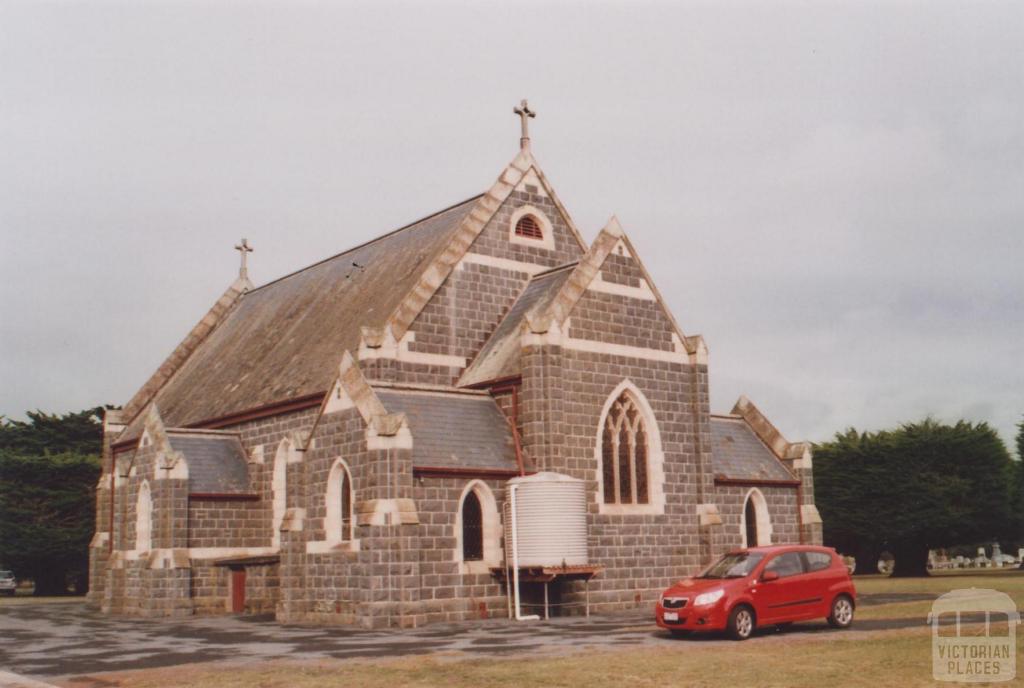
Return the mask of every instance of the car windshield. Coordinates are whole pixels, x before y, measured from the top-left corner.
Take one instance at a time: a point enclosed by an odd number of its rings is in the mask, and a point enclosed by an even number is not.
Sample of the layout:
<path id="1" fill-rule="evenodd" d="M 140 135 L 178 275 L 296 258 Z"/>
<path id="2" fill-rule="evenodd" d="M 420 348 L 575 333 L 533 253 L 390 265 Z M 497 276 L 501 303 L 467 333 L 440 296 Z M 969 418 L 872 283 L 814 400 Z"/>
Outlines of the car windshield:
<path id="1" fill-rule="evenodd" d="M 0 571 L 0 579 L 9 579 L 14 578 L 14 575 L 12 571 Z"/>
<path id="2" fill-rule="evenodd" d="M 698 577 L 707 579 L 740 578 L 749 575 L 752 571 L 763 558 L 764 554 L 749 552 L 740 552 L 725 555 L 717 562 L 703 571 Z"/>

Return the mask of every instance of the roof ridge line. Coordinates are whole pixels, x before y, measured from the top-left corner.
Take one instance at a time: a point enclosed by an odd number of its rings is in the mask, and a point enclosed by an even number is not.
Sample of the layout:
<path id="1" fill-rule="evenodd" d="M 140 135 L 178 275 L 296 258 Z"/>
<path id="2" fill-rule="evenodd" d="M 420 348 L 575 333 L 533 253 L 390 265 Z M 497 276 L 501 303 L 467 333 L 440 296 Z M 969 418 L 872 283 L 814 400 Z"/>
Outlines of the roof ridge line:
<path id="1" fill-rule="evenodd" d="M 477 199 L 485 194 L 481 193 L 470 197 L 408 223 L 402 226 L 371 239 L 284 275 L 252 289 L 248 290 L 248 294 L 258 291 L 310 269 L 331 261 L 337 258 L 370 245 L 413 227 L 419 224 Z"/>

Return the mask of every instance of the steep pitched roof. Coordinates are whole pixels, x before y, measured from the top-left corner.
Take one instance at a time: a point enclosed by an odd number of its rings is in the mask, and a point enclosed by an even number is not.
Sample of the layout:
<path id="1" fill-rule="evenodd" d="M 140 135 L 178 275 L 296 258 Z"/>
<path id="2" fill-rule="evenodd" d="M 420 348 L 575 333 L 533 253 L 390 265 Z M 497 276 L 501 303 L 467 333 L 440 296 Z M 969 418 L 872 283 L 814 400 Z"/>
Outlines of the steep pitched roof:
<path id="1" fill-rule="evenodd" d="M 358 347 L 361 326 L 382 326 L 411 291 L 423 273 L 446 248 L 463 221 L 477 205 L 477 196 L 377 239 L 245 293 L 154 396 L 167 427 L 185 427 L 251 409 L 327 391 L 335 379 L 340 353 Z M 135 439 L 141 432 L 141 417 L 140 412 L 118 440 Z"/>
<path id="2" fill-rule="evenodd" d="M 767 445 L 762 442 L 752 428 L 741 416 L 712 416 L 710 420 L 712 443 L 712 462 L 714 476 L 732 479 L 761 480 L 794 480 L 793 474 L 788 470 Z"/>
<path id="3" fill-rule="evenodd" d="M 438 467 L 460 469 L 494 469 L 517 470 L 514 442 L 508 421 L 493 399 L 484 395 L 418 391 L 376 387 L 374 391 L 389 413 L 405 415 L 413 440 L 413 464 L 417 467 Z"/>
<path id="4" fill-rule="evenodd" d="M 569 277 L 576 263 L 572 263 L 534 276 L 485 344 L 458 382 L 459 386 L 470 386 L 513 376 L 520 372 L 520 334 L 524 320 L 533 314 L 545 310 Z"/>

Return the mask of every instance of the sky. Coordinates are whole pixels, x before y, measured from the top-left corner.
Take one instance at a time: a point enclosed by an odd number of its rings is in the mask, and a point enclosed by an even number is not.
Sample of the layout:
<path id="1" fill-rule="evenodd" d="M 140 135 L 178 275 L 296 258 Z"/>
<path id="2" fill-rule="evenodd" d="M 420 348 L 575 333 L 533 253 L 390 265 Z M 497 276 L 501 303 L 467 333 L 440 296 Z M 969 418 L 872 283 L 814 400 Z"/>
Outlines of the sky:
<path id="1" fill-rule="evenodd" d="M 790 440 L 825 441 L 846 427 L 875 430 L 921 419 L 988 421 L 1010 444 L 1024 405 L 1024 3 L 858 2 L 571 3 L 53 2 L 0 2 L 0 404 L 0 414 L 21 419 L 27 409 L 63 412 L 126 402 L 237 275 L 239 238 L 254 246 L 249 274 L 263 283 L 486 190 L 518 150 L 519 122 L 511 110 L 525 96 L 538 115 L 530 124 L 534 154 L 587 241 L 616 213 L 686 335 L 702 334 L 710 348 L 711 409 L 728 413 L 739 394 L 747 394 Z"/>

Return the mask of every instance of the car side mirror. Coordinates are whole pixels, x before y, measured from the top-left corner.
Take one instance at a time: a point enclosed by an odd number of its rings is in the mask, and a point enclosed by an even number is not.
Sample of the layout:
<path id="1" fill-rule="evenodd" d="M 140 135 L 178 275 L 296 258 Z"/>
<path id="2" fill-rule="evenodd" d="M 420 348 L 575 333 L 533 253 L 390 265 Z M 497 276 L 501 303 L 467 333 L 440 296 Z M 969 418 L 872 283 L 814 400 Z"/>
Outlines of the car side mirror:
<path id="1" fill-rule="evenodd" d="M 770 582 L 775 581 L 779 579 L 779 575 L 777 571 L 767 571 L 763 573 L 761 578 L 762 582 Z"/>

